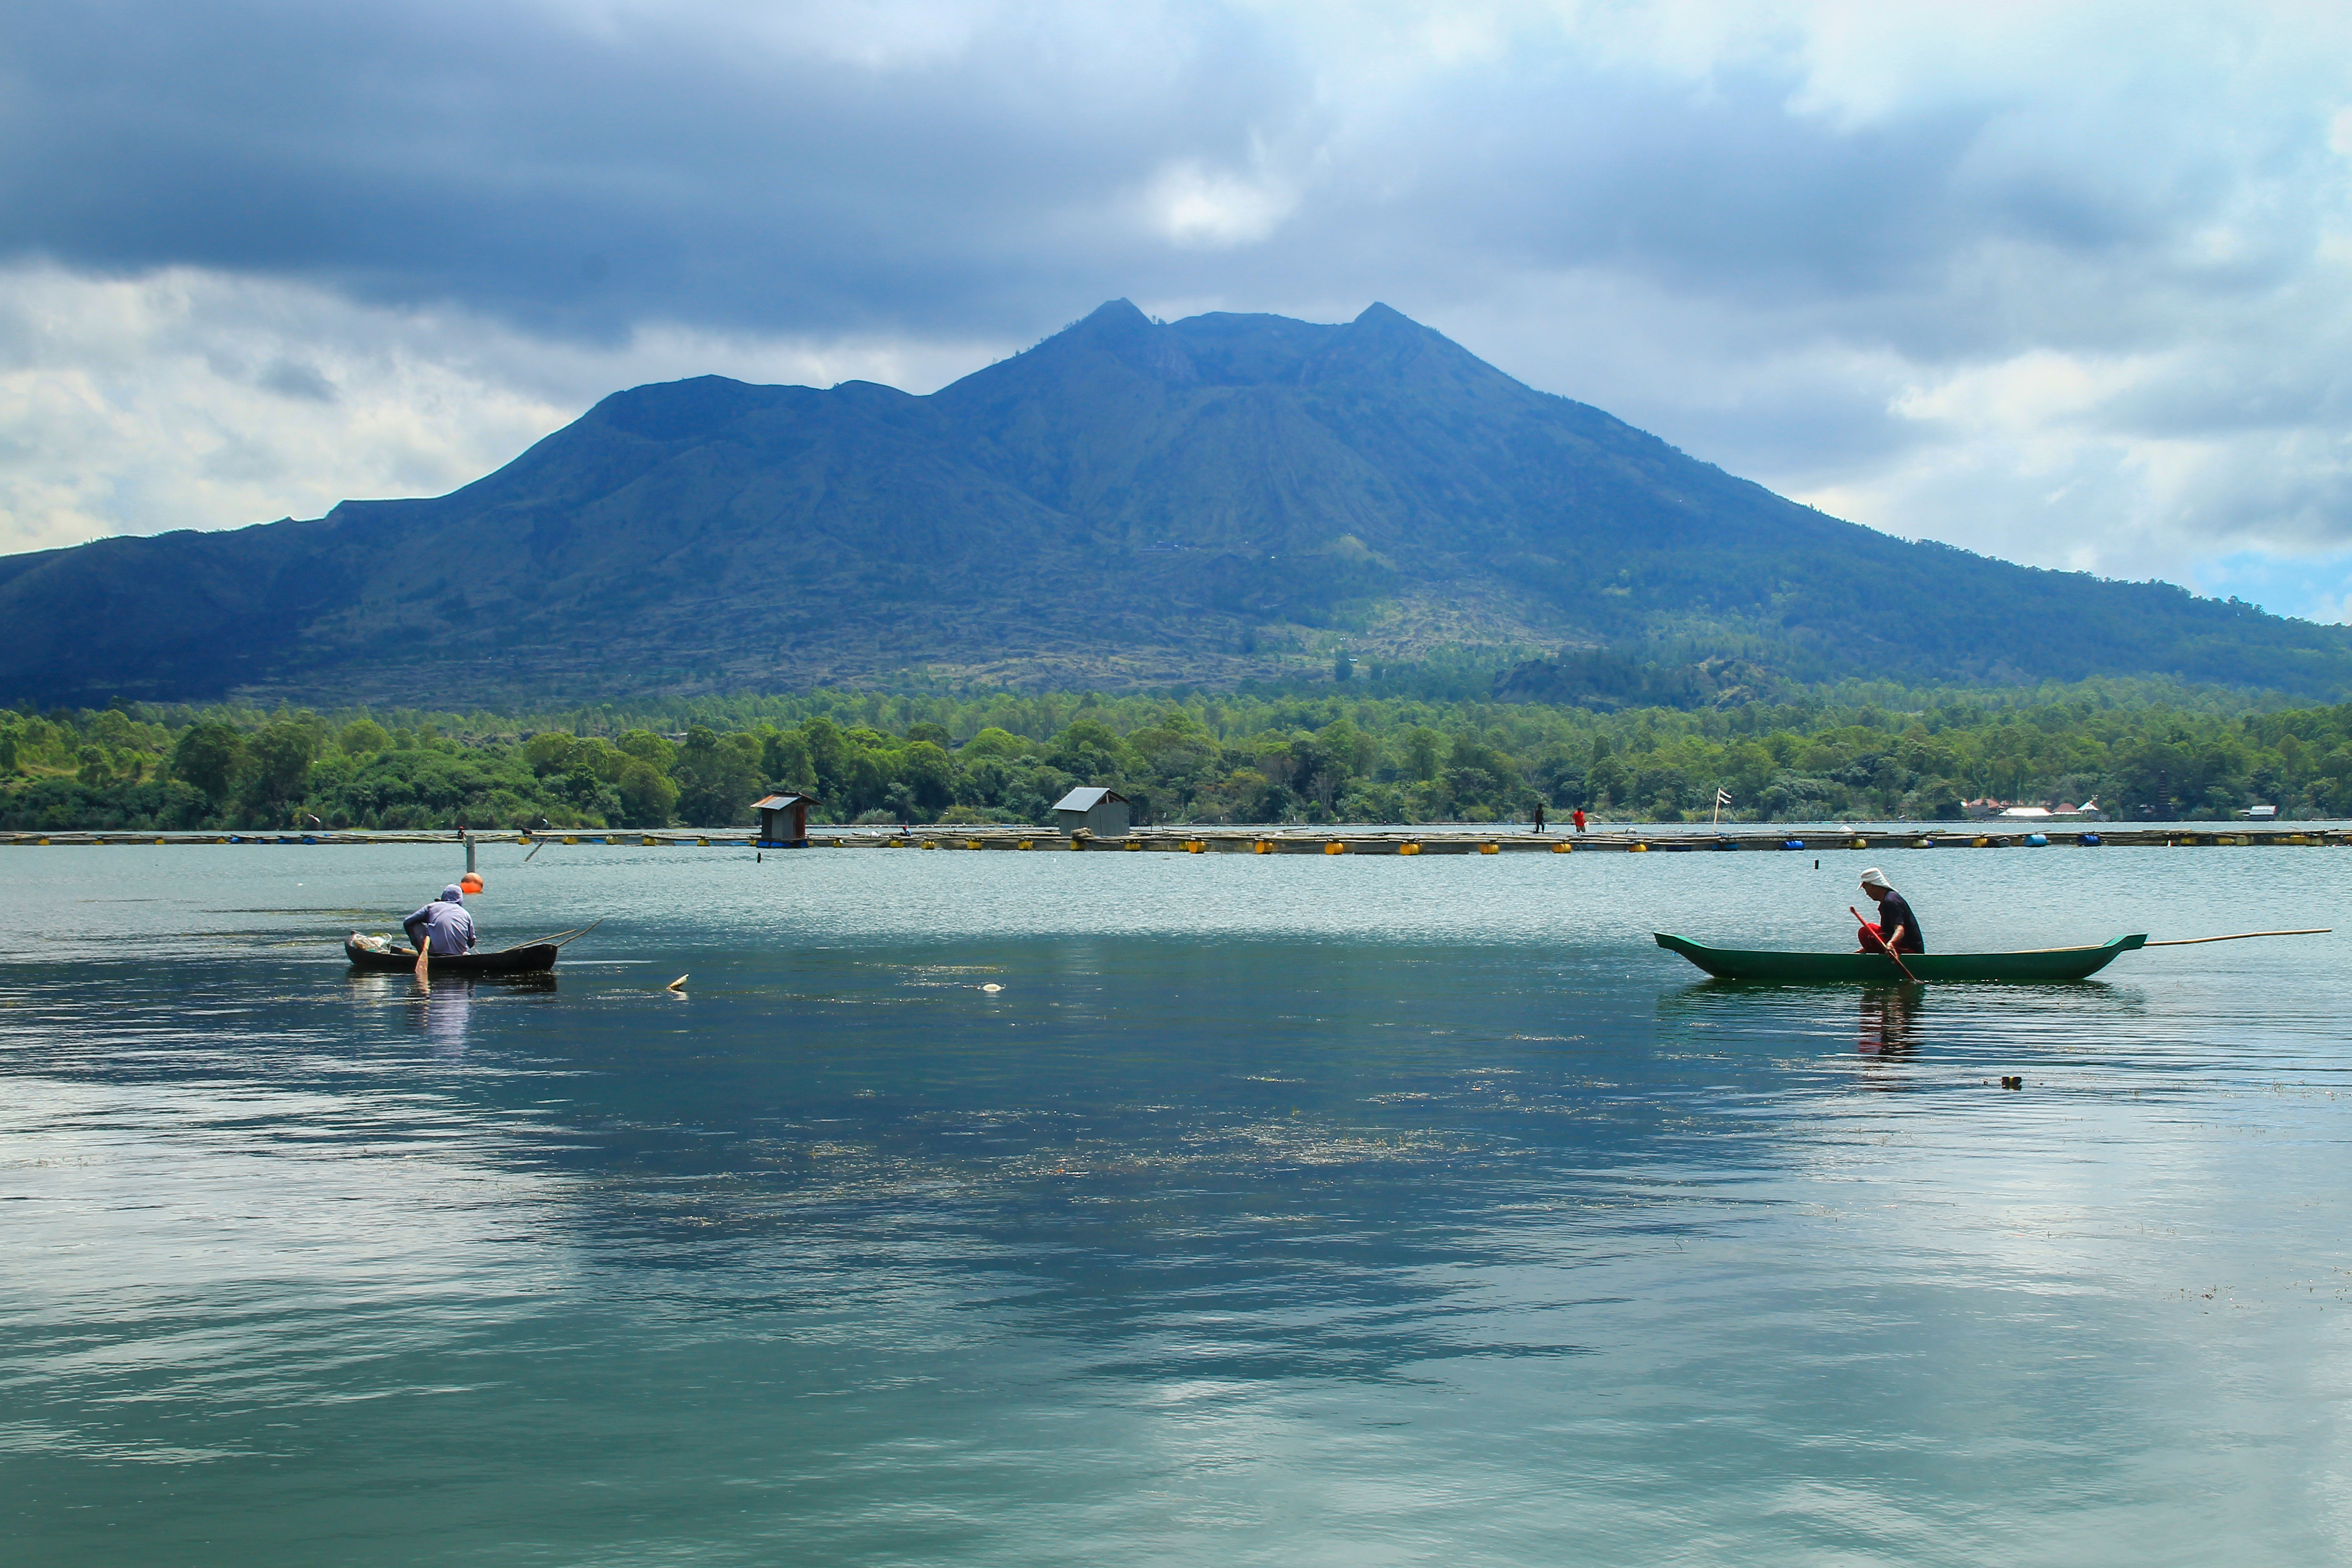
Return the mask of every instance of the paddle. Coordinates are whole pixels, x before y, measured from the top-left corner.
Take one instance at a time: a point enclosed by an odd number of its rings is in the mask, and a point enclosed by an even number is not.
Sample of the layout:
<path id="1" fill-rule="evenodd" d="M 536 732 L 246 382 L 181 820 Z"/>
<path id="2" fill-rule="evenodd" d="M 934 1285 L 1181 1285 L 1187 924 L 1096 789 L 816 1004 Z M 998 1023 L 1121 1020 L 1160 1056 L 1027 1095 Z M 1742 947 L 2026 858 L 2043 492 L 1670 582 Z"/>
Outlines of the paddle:
<path id="1" fill-rule="evenodd" d="M 1918 983 L 1899 956 L 1870 925 L 1853 906 L 1849 906 L 1850 913 L 1853 915 L 1865 936 L 1875 946 L 1877 950 L 1889 957 L 1906 980 L 1915 984 Z"/>

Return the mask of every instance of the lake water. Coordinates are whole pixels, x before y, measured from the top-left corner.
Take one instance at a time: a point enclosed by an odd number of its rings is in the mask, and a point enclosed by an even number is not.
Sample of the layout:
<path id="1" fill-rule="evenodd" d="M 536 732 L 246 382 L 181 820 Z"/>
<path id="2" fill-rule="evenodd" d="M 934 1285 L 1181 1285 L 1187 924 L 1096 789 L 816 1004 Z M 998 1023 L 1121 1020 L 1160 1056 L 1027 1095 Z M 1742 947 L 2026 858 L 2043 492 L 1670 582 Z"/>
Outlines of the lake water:
<path id="1" fill-rule="evenodd" d="M 254 847 L 0 851 L 0 1538 L 11 1563 L 2314 1563 L 2352 1552 L 2352 1204 L 2345 936 L 2147 951 L 2073 987 L 1879 992 L 1722 987 L 1649 943 L 1653 928 L 1767 946 L 1844 945 L 1864 854 L 1290 857 L 610 849 L 485 847 L 479 918 L 494 944 L 606 917 L 548 987 L 348 976 L 335 944 L 347 929 L 386 930 L 460 869 L 448 849 Z M 2333 850 L 1882 852 L 1940 948 L 2004 947 L 2340 923 L 2352 856 Z"/>

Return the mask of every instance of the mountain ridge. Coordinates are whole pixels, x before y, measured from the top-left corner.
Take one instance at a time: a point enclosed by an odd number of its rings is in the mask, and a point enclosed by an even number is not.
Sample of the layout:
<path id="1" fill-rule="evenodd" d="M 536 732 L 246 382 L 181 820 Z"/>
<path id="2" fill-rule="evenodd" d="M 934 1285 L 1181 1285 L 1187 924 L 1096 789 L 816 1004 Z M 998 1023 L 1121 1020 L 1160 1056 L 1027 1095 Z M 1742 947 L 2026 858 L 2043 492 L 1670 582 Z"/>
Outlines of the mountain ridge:
<path id="1" fill-rule="evenodd" d="M 2152 585 L 2044 571 L 1874 532 L 1778 497 L 1588 405 L 1528 387 L 1384 304 L 1336 325 L 1220 312 L 1160 324 L 1117 299 L 1037 344 L 924 397 L 864 381 L 822 390 L 701 377 L 618 391 L 494 472 L 440 497 L 344 501 L 321 518 L 103 541 L 0 559 L 0 612 L 18 633 L 0 645 L 0 698 L 98 705 L 110 698 L 404 702 L 583 701 L 631 693 L 793 689 L 874 681 L 908 669 L 997 685 L 1208 685 L 1278 674 L 1344 638 L 1360 655 L 1403 657 L 1443 644 L 1571 648 L 1675 642 L 1758 659 L 1785 674 L 1989 681 L 2151 674 L 2332 696 L 2352 686 L 2352 633 Z"/>

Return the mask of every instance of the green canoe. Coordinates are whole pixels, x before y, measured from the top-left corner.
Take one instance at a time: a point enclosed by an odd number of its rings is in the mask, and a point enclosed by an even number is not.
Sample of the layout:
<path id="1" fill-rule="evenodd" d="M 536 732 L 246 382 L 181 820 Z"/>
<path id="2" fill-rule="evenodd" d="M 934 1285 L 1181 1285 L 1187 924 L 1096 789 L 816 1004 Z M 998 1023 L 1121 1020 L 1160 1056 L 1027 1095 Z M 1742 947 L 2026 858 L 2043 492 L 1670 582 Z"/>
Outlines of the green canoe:
<path id="1" fill-rule="evenodd" d="M 1681 955 L 1710 975 L 1722 978 L 1800 983 L 1882 983 L 1903 980 L 1893 963 L 1883 955 L 1856 953 L 1833 954 L 1720 949 L 1665 933 L 1654 933 L 1658 946 Z M 2121 954 L 2140 948 L 2147 940 L 2144 933 L 2120 936 L 2102 946 L 2002 953 L 1948 954 L 1905 954 L 1902 961 L 1916 980 L 1978 981 L 2038 983 L 2084 978 L 2102 969 Z"/>

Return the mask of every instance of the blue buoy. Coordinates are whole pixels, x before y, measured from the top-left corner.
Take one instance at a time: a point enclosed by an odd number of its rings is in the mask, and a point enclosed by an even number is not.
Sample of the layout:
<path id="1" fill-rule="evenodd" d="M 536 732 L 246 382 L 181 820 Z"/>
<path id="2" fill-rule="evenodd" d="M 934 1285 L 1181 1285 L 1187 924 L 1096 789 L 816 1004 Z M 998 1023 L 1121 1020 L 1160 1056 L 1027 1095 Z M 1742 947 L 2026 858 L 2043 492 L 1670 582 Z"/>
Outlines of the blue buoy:
<path id="1" fill-rule="evenodd" d="M 2080 845 L 2085 847 L 2099 847 L 2103 841 L 2100 836 L 2095 832 L 2086 832 L 2080 835 L 2077 841 Z"/>
<path id="2" fill-rule="evenodd" d="M 2046 835 L 2037 832 L 2026 834 L 2022 842 L 2029 847 L 2045 847 L 2049 841 Z"/>
<path id="3" fill-rule="evenodd" d="M 1806 846 L 1803 841 L 1796 839 L 1790 839 L 1784 841 L 1783 849 L 1793 851 L 1802 851 Z"/>

